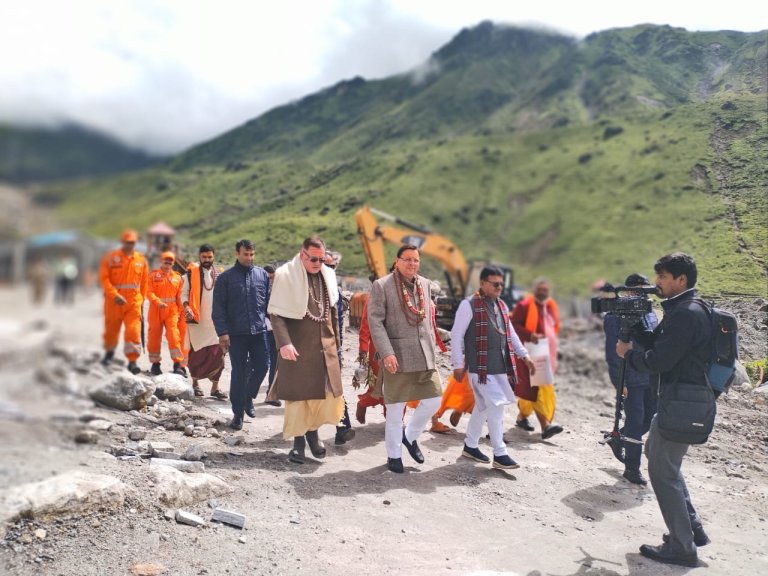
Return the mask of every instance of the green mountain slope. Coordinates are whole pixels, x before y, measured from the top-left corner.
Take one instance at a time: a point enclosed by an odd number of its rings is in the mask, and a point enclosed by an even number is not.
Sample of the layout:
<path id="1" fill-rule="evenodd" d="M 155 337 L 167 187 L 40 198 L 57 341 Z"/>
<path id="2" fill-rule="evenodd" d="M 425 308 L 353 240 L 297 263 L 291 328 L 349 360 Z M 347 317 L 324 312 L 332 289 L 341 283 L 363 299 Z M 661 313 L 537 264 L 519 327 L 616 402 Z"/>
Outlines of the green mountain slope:
<path id="1" fill-rule="evenodd" d="M 110 138 L 76 125 L 67 125 L 57 129 L 37 128 L 25 128 L 0 124 L 0 180 L 18 183 L 35 182 L 105 175 L 144 168 L 156 163 L 158 159 L 139 151 L 130 149 Z"/>
<path id="2" fill-rule="evenodd" d="M 469 258 L 489 258 L 514 264 L 523 283 L 542 273 L 552 277 L 562 292 L 586 293 L 597 277 L 616 281 L 635 270 L 648 273 L 659 254 L 673 250 L 691 251 L 700 262 L 703 289 L 766 294 L 766 160 L 768 156 L 766 117 L 766 35 L 729 32 L 692 33 L 664 26 L 641 26 L 596 33 L 581 42 L 559 35 L 484 23 L 461 32 L 418 71 L 372 82 L 355 78 L 271 111 L 156 168 L 75 187 L 60 187 L 50 192 L 63 197 L 62 216 L 97 233 L 113 235 L 125 224 L 142 227 L 162 218 L 177 227 L 190 246 L 203 241 L 216 243 L 229 259 L 229 248 L 238 237 L 251 237 L 258 243 L 261 262 L 291 257 L 303 237 L 317 231 L 344 254 L 343 271 L 364 274 L 365 263 L 356 235 L 353 210 L 365 203 L 432 228 L 453 239 Z"/>

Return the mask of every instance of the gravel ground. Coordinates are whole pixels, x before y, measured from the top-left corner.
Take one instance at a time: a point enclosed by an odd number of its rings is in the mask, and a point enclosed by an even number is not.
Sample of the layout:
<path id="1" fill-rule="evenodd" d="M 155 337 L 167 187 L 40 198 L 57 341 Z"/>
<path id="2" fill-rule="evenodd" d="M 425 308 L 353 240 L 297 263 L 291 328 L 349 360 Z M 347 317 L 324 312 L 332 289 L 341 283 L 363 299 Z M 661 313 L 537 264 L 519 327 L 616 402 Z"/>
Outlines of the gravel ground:
<path id="1" fill-rule="evenodd" d="M 356 438 L 344 446 L 334 446 L 332 426 L 320 429 L 329 456 L 297 467 L 286 460 L 290 444 L 281 438 L 282 409 L 258 403 L 256 416 L 234 435 L 226 426 L 229 404 L 210 399 L 157 404 L 182 406 L 185 416 L 205 423 L 206 433 L 194 438 L 134 415 L 93 405 L 83 392 L 98 383 L 97 371 L 84 372 L 98 352 L 101 330 L 100 295 L 80 295 L 74 309 L 25 307 L 26 294 L 18 290 L 1 290 L 0 340 L 20 324 L 39 327 L 24 337 L 27 350 L 35 350 L 36 339 L 52 337 L 58 356 L 29 355 L 6 348 L 0 362 L 0 488 L 41 480 L 73 469 L 114 476 L 129 486 L 125 503 L 118 511 L 93 511 L 46 522 L 25 518 L 8 526 L 0 547 L 0 570 L 7 574 L 77 575 L 150 574 L 199 575 L 305 574 L 315 576 L 403 574 L 418 576 L 460 574 L 651 576 L 690 572 L 643 559 L 637 551 L 641 543 L 659 544 L 664 527 L 652 490 L 627 483 L 609 449 L 598 444 L 600 431 L 612 427 L 613 397 L 602 356 L 602 334 L 593 322 L 582 320 L 565 321 L 557 383 L 559 420 L 566 432 L 546 441 L 513 427 L 515 410 L 508 408 L 504 425 L 511 453 L 522 467 L 510 472 L 495 471 L 460 457 L 466 415 L 451 435 L 425 433 L 419 441 L 427 461 L 421 466 L 405 457 L 406 473 L 398 476 L 385 470 L 382 409 L 370 409 L 366 425 L 356 425 Z M 720 399 L 717 427 L 707 445 L 692 448 L 683 466 L 689 488 L 713 542 L 699 551 L 701 571 L 712 575 L 768 574 L 768 396 L 746 385 Z M 226 481 L 232 492 L 182 507 L 208 521 L 216 505 L 246 515 L 244 530 L 210 522 L 199 528 L 166 519 L 168 507 L 160 502 L 146 459 L 120 460 L 106 453 L 129 445 L 128 432 L 144 428 L 147 441 L 169 441 L 179 452 L 199 443 L 206 450 L 205 471 Z M 742 321 L 742 347 L 747 359 L 766 358 L 765 302 L 734 302 Z M 345 332 L 345 395 L 354 413 L 355 393 L 351 384 L 357 347 L 356 332 Z M 86 419 L 105 418 L 114 424 L 92 444 L 78 444 L 73 440 Z M 448 357 L 442 360 L 441 374 L 448 376 Z"/>

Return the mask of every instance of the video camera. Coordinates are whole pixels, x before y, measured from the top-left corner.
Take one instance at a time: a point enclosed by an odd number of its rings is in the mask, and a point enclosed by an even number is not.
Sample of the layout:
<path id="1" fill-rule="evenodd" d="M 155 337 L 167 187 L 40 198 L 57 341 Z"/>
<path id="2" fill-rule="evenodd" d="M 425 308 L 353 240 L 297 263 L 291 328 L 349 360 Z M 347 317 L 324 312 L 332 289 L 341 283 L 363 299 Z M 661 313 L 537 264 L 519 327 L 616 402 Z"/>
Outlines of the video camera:
<path id="1" fill-rule="evenodd" d="M 625 342 L 629 341 L 629 335 L 633 326 L 648 313 L 652 311 L 652 302 L 647 295 L 659 295 L 656 286 L 614 286 L 607 284 L 600 290 L 607 295 L 592 297 L 591 306 L 592 313 L 611 313 L 621 318 L 620 339 Z"/>

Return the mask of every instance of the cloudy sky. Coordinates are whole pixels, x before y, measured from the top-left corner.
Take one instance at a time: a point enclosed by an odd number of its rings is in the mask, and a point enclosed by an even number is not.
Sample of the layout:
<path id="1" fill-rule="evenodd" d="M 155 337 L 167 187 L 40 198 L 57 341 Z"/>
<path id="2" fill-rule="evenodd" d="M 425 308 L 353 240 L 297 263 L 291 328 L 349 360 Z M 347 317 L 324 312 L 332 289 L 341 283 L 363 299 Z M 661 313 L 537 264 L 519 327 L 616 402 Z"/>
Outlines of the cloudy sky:
<path id="1" fill-rule="evenodd" d="M 158 153 L 172 153 L 225 132 L 270 109 L 352 76 L 379 78 L 414 68 L 463 28 L 487 20 L 518 25 L 536 25 L 581 38 L 595 31 L 644 23 L 667 24 L 695 31 L 728 29 L 753 33 L 767 26 L 766 10 L 753 0 L 730 0 L 725 3 L 704 2 L 583 0 L 343 0 L 0 0 L 0 121 L 30 124 L 53 124 L 68 119 L 105 131 L 126 143 Z"/>

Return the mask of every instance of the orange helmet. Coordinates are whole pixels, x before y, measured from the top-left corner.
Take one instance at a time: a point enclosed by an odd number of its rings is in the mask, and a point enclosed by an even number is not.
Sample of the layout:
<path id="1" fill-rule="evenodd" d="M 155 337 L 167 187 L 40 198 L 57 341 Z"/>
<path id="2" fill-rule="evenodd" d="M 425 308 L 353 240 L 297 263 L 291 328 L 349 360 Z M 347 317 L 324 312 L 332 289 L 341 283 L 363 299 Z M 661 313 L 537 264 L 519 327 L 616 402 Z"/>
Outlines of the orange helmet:
<path id="1" fill-rule="evenodd" d="M 138 235 L 136 231 L 131 229 L 127 229 L 122 232 L 121 237 L 121 242 L 138 242 Z"/>

